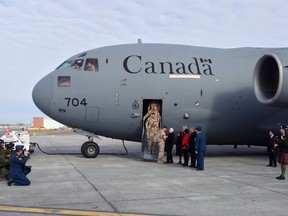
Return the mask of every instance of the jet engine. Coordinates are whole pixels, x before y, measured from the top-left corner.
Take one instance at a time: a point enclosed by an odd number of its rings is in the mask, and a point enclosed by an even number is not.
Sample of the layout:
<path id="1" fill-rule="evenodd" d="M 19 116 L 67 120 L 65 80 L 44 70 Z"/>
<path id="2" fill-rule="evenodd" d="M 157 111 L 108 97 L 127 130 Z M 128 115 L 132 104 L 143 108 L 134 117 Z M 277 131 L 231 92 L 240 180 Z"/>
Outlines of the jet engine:
<path id="1" fill-rule="evenodd" d="M 276 54 L 274 53 L 266 54 L 259 59 L 255 67 L 254 72 L 254 90 L 256 97 L 258 101 L 266 105 L 278 107 L 283 107 L 288 106 L 288 56 L 287 52 L 280 52 Z"/>

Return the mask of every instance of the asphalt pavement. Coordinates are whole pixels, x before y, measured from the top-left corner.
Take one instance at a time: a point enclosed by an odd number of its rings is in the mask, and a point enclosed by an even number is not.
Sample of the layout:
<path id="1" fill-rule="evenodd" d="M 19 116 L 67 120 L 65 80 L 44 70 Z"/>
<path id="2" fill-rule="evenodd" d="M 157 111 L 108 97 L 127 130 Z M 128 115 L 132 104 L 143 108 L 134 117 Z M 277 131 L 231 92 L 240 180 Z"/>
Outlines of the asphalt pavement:
<path id="1" fill-rule="evenodd" d="M 160 164 L 144 161 L 142 156 L 140 143 L 125 142 L 128 152 L 126 156 L 121 141 L 105 138 L 99 141 L 101 153 L 96 159 L 85 159 L 80 153 L 80 147 L 87 139 L 80 135 L 63 135 L 31 136 L 31 142 L 37 142 L 44 151 L 51 154 L 45 154 L 36 148 L 27 164 L 32 166 L 32 171 L 28 177 L 32 183 L 29 187 L 14 186 L 8 187 L 5 181 L 0 181 L 0 215 L 79 215 L 118 216 L 148 215 L 181 216 L 201 215 L 210 216 L 240 215 L 283 216 L 288 214 L 288 179 L 281 181 L 275 179 L 280 173 L 280 167 L 275 168 L 267 167 L 268 158 L 265 147 L 256 147 L 238 146 L 238 150 L 230 146 L 208 146 L 207 156 L 205 158 L 205 171 L 197 171 L 189 167 L 183 167 L 177 164 L 179 158 L 174 155 L 174 164 Z"/>

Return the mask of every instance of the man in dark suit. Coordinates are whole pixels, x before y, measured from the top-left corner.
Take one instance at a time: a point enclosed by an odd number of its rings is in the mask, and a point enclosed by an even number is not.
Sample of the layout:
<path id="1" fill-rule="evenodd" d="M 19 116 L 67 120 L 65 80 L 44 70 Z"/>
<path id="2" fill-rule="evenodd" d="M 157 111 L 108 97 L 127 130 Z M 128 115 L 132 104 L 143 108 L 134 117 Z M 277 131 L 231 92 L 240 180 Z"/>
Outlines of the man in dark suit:
<path id="1" fill-rule="evenodd" d="M 267 166 L 273 167 L 277 167 L 277 152 L 278 152 L 276 148 L 274 147 L 275 143 L 279 143 L 277 141 L 278 137 L 276 136 L 275 135 L 274 131 L 270 130 L 269 133 L 269 142 L 267 146 L 267 150 L 269 155 L 269 164 Z"/>
<path id="2" fill-rule="evenodd" d="M 165 141 L 165 145 L 167 154 L 167 159 L 165 163 L 173 163 L 172 150 L 173 150 L 174 140 L 174 130 L 175 129 L 171 128 L 169 129 L 169 133 Z"/>
<path id="3" fill-rule="evenodd" d="M 202 132 L 202 130 L 201 126 L 196 126 L 195 128 L 196 134 L 197 132 L 195 143 L 197 155 L 197 170 L 204 170 L 204 157 L 206 150 L 206 146 L 207 140 L 206 133 Z"/>
<path id="4" fill-rule="evenodd" d="M 196 159 L 195 148 L 195 138 L 197 134 L 195 130 L 195 128 L 190 128 L 190 135 L 188 145 L 188 151 L 190 155 L 191 159 L 191 163 L 190 167 L 195 168 Z"/>

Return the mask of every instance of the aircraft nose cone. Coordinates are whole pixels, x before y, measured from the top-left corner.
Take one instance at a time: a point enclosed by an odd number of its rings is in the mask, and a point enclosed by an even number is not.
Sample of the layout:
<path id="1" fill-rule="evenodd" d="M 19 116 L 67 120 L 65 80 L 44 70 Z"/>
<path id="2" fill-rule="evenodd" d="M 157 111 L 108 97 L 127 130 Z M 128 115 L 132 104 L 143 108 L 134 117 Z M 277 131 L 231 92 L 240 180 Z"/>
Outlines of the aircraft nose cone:
<path id="1" fill-rule="evenodd" d="M 32 97 L 35 104 L 42 112 L 49 116 L 50 116 L 51 107 L 52 103 L 53 95 L 53 76 L 50 74 L 40 80 L 34 87 L 32 93 Z"/>

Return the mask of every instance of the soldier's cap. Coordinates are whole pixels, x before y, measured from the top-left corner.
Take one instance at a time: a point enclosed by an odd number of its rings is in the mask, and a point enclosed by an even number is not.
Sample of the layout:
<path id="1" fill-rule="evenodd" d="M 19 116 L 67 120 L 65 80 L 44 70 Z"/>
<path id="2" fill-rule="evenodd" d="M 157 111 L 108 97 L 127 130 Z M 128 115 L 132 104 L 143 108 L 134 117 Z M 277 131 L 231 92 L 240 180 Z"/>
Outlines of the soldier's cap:
<path id="1" fill-rule="evenodd" d="M 202 127 L 198 125 L 199 126 L 195 126 L 195 130 L 200 131 L 202 130 Z"/>
<path id="2" fill-rule="evenodd" d="M 16 151 L 20 151 L 23 150 L 24 146 L 25 145 L 17 145 L 16 147 Z"/>

